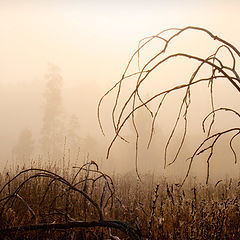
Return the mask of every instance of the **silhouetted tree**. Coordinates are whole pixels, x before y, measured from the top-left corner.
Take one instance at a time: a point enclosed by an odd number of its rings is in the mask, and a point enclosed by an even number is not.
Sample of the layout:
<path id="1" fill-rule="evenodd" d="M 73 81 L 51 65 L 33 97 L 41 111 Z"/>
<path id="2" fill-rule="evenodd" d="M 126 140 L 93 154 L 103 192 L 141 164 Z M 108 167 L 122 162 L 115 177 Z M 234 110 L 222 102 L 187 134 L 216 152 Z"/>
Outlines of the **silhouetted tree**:
<path id="1" fill-rule="evenodd" d="M 44 94 L 44 102 L 43 109 L 44 111 L 42 132 L 42 137 L 41 141 L 43 154 L 48 154 L 52 157 L 58 157 L 62 152 L 64 141 L 64 131 L 63 116 L 62 93 L 61 93 L 63 82 L 62 76 L 60 75 L 60 71 L 58 67 L 52 64 L 49 64 L 48 71 L 46 75 L 46 81 L 47 79 L 46 88 Z"/>
<path id="2" fill-rule="evenodd" d="M 127 65 L 122 77 L 112 88 L 108 90 L 100 100 L 98 107 L 98 117 L 101 130 L 104 133 L 100 117 L 102 101 L 111 93 L 116 93 L 111 115 L 114 132 L 114 136 L 109 146 L 107 153 L 107 157 L 109 157 L 110 151 L 117 138 L 127 141 L 122 135 L 123 129 L 127 126 L 126 122 L 130 120 L 135 130 L 136 170 L 138 175 L 137 161 L 138 157 L 139 131 L 135 117 L 136 112 L 143 108 L 146 109 L 151 117 L 151 126 L 149 144 L 151 144 L 156 120 L 163 105 L 172 93 L 183 92 L 183 96 L 177 95 L 176 104 L 179 104 L 175 121 L 165 146 L 164 155 L 164 167 L 171 165 L 177 160 L 185 142 L 188 131 L 190 116 L 190 106 L 192 106 L 193 91 L 193 87 L 199 87 L 205 85 L 209 92 L 209 105 L 211 110 L 202 120 L 202 124 L 203 132 L 206 134 L 204 139 L 194 151 L 188 160 L 188 168 L 183 183 L 184 183 L 189 174 L 193 162 L 195 158 L 203 153 L 207 154 L 206 160 L 207 166 L 207 183 L 209 178 L 210 160 L 213 157 L 216 144 L 223 136 L 228 134 L 231 136 L 228 144 L 232 151 L 236 163 L 237 159 L 236 150 L 233 143 L 240 134 L 239 120 L 237 125 L 233 127 L 232 126 L 215 132 L 213 126 L 215 124 L 217 115 L 221 112 L 231 114 L 240 120 L 240 115 L 235 108 L 224 107 L 216 107 L 213 91 L 216 84 L 226 82 L 236 92 L 238 97 L 240 92 L 240 80 L 238 72 L 239 67 L 240 53 L 238 49 L 230 43 L 203 28 L 190 26 L 183 28 L 173 28 L 162 31 L 158 34 L 141 40 L 137 50 L 132 56 Z M 152 79 L 149 77 L 163 65 L 169 64 L 180 63 L 177 59 L 183 61 L 186 59 L 195 68 L 187 80 L 167 89 L 161 89 L 146 99 L 143 98 L 141 91 L 144 85 Z M 216 46 L 210 55 L 203 57 L 197 56 L 193 54 L 182 52 L 174 52 L 170 46 L 188 31 L 193 31 L 205 34 L 211 39 L 215 41 Z M 140 55 L 143 51 L 153 40 L 160 40 L 161 48 L 143 64 L 143 67 L 140 66 Z M 183 125 L 181 137 L 173 157 L 169 162 L 168 156 L 170 143 L 172 143 L 178 127 L 181 122 Z M 135 84 L 128 94 L 122 94 L 126 85 L 131 79 L 131 84 L 135 79 Z M 171 65 L 170 75 L 172 80 L 174 74 L 178 69 Z M 138 71 L 134 72 L 131 69 L 136 61 Z M 224 56 L 227 55 L 230 61 L 225 61 Z M 151 87 L 155 90 L 155 86 L 153 83 Z M 206 121 L 210 122 L 207 127 Z M 197 42 L 198 46 L 202 42 Z M 227 98 L 226 94 L 222 97 Z"/>

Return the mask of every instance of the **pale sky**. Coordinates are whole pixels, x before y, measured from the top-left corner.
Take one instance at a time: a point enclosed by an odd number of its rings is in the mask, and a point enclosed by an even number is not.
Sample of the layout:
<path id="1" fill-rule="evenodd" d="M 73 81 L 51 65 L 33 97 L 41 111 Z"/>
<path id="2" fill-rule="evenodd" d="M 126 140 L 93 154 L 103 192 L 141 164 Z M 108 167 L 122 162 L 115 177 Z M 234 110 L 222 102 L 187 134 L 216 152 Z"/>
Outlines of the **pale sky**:
<path id="1" fill-rule="evenodd" d="M 239 47 L 239 19 L 240 1 L 234 1 L 127 1 L 58 1 L 22 0 L 10 1 L 0 1 L 0 34 L 1 38 L 0 51 L 0 81 L 11 82 L 29 80 L 42 77 L 46 70 L 47 63 L 52 62 L 60 67 L 67 82 L 74 81 L 97 81 L 103 84 L 107 81 L 112 82 L 120 76 L 130 56 L 136 48 L 139 40 L 144 37 L 155 34 L 166 28 L 173 27 L 184 27 L 188 25 L 193 25 L 205 27 Z"/>

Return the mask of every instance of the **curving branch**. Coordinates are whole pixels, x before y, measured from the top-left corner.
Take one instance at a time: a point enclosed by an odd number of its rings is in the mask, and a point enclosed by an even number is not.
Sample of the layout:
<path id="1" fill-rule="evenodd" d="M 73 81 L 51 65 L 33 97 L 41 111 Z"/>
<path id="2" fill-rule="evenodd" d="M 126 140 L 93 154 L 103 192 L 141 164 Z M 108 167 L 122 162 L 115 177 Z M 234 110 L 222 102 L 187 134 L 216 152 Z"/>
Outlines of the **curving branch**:
<path id="1" fill-rule="evenodd" d="M 105 221 L 97 221 L 85 222 L 75 221 L 67 223 L 47 223 L 39 224 L 27 225 L 2 229 L 1 230 L 0 236 L 5 237 L 6 237 L 7 234 L 11 233 L 24 232 L 42 230 L 40 231 L 61 230 L 67 230 L 77 228 L 91 228 L 98 227 L 113 228 L 119 230 L 129 237 L 133 240 L 141 240 L 143 239 L 140 233 L 128 224 L 120 221 L 112 220 L 107 220 Z"/>
<path id="2" fill-rule="evenodd" d="M 192 97 L 191 92 L 193 86 L 197 86 L 203 82 L 208 83 L 210 98 L 210 102 L 211 112 L 203 119 L 202 126 L 205 133 L 205 123 L 207 119 L 211 118 L 208 128 L 206 140 L 212 136 L 212 128 L 216 120 L 216 112 L 221 111 L 232 112 L 239 116 L 240 115 L 236 110 L 228 108 L 223 108 L 215 109 L 215 104 L 213 92 L 215 86 L 220 80 L 228 82 L 231 87 L 238 93 L 240 93 L 240 79 L 237 70 L 237 63 L 240 57 L 240 53 L 238 49 L 229 42 L 215 35 L 205 28 L 191 26 L 183 28 L 175 28 L 167 29 L 153 36 L 145 38 L 139 41 L 138 47 L 128 62 L 121 79 L 106 92 L 100 100 L 98 106 L 98 121 L 103 134 L 104 132 L 101 119 L 101 106 L 103 101 L 116 89 L 117 91 L 113 105 L 111 116 L 114 134 L 107 150 L 107 159 L 109 156 L 113 145 L 117 138 L 125 140 L 121 135 L 127 121 L 131 121 L 135 132 L 135 163 L 137 176 L 140 178 L 138 171 L 138 162 L 139 142 L 140 134 L 135 119 L 135 113 L 142 108 L 146 108 L 152 119 L 150 136 L 147 147 L 149 147 L 152 141 L 156 120 L 162 105 L 164 104 L 168 95 L 183 89 L 185 92 L 183 96 L 179 101 L 180 105 L 175 122 L 173 126 L 165 146 L 164 153 L 164 168 L 172 164 L 177 160 L 182 149 L 188 132 L 189 112 Z M 156 94 L 151 96 L 147 100 L 143 100 L 140 91 L 146 81 L 151 81 L 151 74 L 162 65 L 178 58 L 188 59 L 191 61 L 198 64 L 187 83 L 177 85 L 172 88 L 163 90 Z M 172 54 L 168 54 L 169 45 L 173 44 L 173 40 L 188 31 L 196 31 L 204 33 L 217 43 L 218 45 L 211 55 L 204 58 L 187 53 L 181 52 L 176 52 Z M 161 40 L 162 48 L 141 67 L 140 60 L 140 52 L 155 39 Z M 173 141 L 173 137 L 180 122 L 183 119 L 184 125 L 181 138 L 178 146 L 173 158 L 169 162 L 168 157 L 169 144 Z M 120 103 L 124 84 L 128 81 L 135 81 L 135 85 L 123 103 Z M 221 58 L 220 53 L 224 48 L 232 59 L 232 63 L 226 66 Z M 200 71 L 207 71 L 202 67 L 208 67 L 210 69 L 208 76 L 204 78 L 198 78 Z M 134 64 L 134 60 L 137 60 L 137 64 L 138 72 L 133 73 L 129 72 L 130 66 Z M 240 135 L 235 133 L 229 144 L 234 154 L 235 161 L 236 163 L 237 156 L 232 146 L 232 141 Z M 156 111 L 149 106 L 154 102 L 159 102 Z M 212 158 L 213 152 L 213 146 L 211 153 L 207 162 Z M 190 168 L 185 175 L 188 176 Z M 214 140 L 218 141 L 219 136 Z M 168 37 L 164 36 L 168 33 Z M 189 165 L 191 168 L 191 160 Z"/>
<path id="3" fill-rule="evenodd" d="M 111 210 L 113 205 L 113 200 L 115 197 L 115 190 L 112 178 L 108 175 L 100 171 L 98 165 L 93 161 L 80 167 L 74 167 L 77 171 L 71 181 L 51 171 L 42 169 L 34 168 L 24 170 L 6 182 L 0 190 L 0 216 L 2 224 L 0 228 L 0 238 L 3 239 L 9 234 L 28 234 L 28 231 L 35 231 L 64 230 L 76 228 L 92 228 L 96 227 L 113 228 L 119 230 L 132 239 L 142 239 L 142 233 L 133 227 L 129 223 L 116 220 L 105 219 L 106 215 L 104 209 Z M 34 184 L 33 180 L 45 187 L 37 194 L 40 198 L 39 204 L 23 198 L 20 193 L 24 193 L 27 184 Z M 14 214 L 18 215 L 19 222 L 14 223 L 13 220 L 9 223 L 5 223 L 4 219 L 11 215 L 12 210 L 15 209 Z M 69 210 L 73 205 L 81 214 L 73 217 L 73 212 Z M 89 214 L 88 219 L 82 217 L 81 213 Z M 7 188 L 11 183 L 12 187 L 10 193 Z M 71 198 L 74 192 L 76 204 Z M 57 199 L 61 202 L 60 206 L 56 205 Z M 44 180 L 49 181 L 45 184 L 42 184 Z M 16 199 L 21 203 L 20 208 Z M 21 220 L 25 216 L 25 221 Z M 53 190 L 57 187 L 57 191 Z M 65 201 L 65 207 L 63 207 Z M 43 219 L 41 217 L 45 215 Z"/>

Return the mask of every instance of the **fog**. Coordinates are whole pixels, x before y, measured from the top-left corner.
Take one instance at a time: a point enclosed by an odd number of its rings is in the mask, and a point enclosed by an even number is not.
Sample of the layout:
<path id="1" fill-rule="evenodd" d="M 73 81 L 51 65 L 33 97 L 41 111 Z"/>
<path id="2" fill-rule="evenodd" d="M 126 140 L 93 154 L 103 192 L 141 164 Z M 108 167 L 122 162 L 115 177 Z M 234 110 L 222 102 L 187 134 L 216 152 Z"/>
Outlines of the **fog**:
<path id="1" fill-rule="evenodd" d="M 111 112 L 115 94 L 110 95 L 103 103 L 101 110 L 101 117 L 106 136 L 102 136 L 97 117 L 97 107 L 100 97 L 120 79 L 131 56 L 137 48 L 139 39 L 156 34 L 162 30 L 171 27 L 182 27 L 193 25 L 204 27 L 233 44 L 240 50 L 238 20 L 240 5 L 239 1 L 201 1 L 196 2 L 184 1 L 180 4 L 176 1 L 150 1 L 146 3 L 139 1 L 113 3 L 112 1 L 70 1 L 26 1 L 0 1 L 0 110 L 1 114 L 0 129 L 1 142 L 0 147 L 1 169 L 10 167 L 14 165 L 25 166 L 52 161 L 59 161 L 65 156 L 65 160 L 73 165 L 80 165 L 89 160 L 94 160 L 108 172 L 124 173 L 135 169 L 134 130 L 130 123 L 127 123 L 123 133 L 131 143 L 117 140 L 113 146 L 109 159 L 106 158 L 107 149 L 114 135 L 114 131 L 111 120 Z M 141 110 L 135 117 L 141 133 L 138 168 L 140 173 L 150 172 L 180 177 L 185 174 L 188 164 L 186 160 L 203 139 L 201 121 L 211 110 L 208 93 L 203 85 L 192 91 L 192 100 L 196 106 L 190 111 L 189 130 L 183 150 L 176 163 L 163 170 L 163 154 L 167 139 L 176 118 L 179 94 L 172 94 L 164 104 L 161 114 L 156 126 L 155 135 L 150 148 L 146 148 L 151 126 L 148 112 Z M 177 61 L 174 65 L 170 64 L 156 70 L 151 76 L 151 81 L 147 82 L 142 91 L 142 96 L 151 96 L 161 90 L 183 83 L 187 80 L 196 65 L 189 65 L 188 61 Z M 231 136 L 227 136 L 219 142 L 214 159 L 211 173 L 213 177 L 239 176 L 239 165 L 234 163 L 233 154 L 226 143 Z M 174 44 L 183 52 L 190 52 L 198 56 L 205 57 L 211 54 L 214 43 L 200 34 L 187 34 Z M 216 86 L 215 97 L 216 107 L 231 107 L 239 111 L 239 93 L 224 82 Z M 220 113 L 214 126 L 215 130 L 239 126 L 239 119 Z M 191 174 L 206 177 L 206 161 L 201 157 L 196 158 Z M 152 44 L 141 56 L 142 64 L 159 49 L 159 44 Z M 175 145 L 179 142 L 182 130 L 179 128 L 170 149 L 170 158 Z M 125 86 L 123 100 L 131 87 L 131 82 Z M 239 138 L 234 143 L 239 157 Z M 58 128 L 55 132 L 58 136 L 50 136 L 53 128 Z"/>

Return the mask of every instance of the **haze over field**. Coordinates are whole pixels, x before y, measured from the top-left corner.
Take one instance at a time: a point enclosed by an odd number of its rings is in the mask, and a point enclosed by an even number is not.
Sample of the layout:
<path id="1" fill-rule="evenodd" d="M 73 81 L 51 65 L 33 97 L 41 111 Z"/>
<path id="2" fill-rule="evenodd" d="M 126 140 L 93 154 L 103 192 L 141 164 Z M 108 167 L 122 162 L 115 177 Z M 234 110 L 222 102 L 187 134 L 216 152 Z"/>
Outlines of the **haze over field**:
<path id="1" fill-rule="evenodd" d="M 107 147 L 113 136 L 113 128 L 111 124 L 111 112 L 113 97 L 109 97 L 102 105 L 102 122 L 107 134 L 102 136 L 97 119 L 97 105 L 100 98 L 115 82 L 119 81 L 131 56 L 137 48 L 139 39 L 156 34 L 162 30 L 173 27 L 198 26 L 206 28 L 218 36 L 228 41 L 240 49 L 239 19 L 240 1 L 180 1 L 145 1 L 82 1 L 0 1 L 0 124 L 0 147 L 1 169 L 14 163 L 21 164 L 46 159 L 42 154 L 44 142 L 48 136 L 49 119 L 56 118 L 50 114 L 56 111 L 60 130 L 58 151 L 60 160 L 65 148 L 70 149 L 68 157 L 75 161 L 80 147 L 80 156 L 78 161 L 82 162 L 89 158 L 100 163 L 109 170 L 117 172 L 128 171 L 134 169 L 134 142 L 129 144 L 119 141 L 114 145 L 110 159 L 105 160 Z M 156 135 L 151 147 L 147 152 L 145 143 L 149 133 L 147 112 L 142 111 L 136 116 L 143 134 L 139 166 L 140 171 L 163 171 L 163 152 L 167 137 L 176 116 L 178 94 L 172 95 L 164 106 L 156 128 Z M 176 165 L 163 172 L 180 175 L 186 171 L 185 159 L 194 149 L 202 138 L 201 131 L 201 119 L 210 112 L 209 95 L 201 85 L 192 92 L 195 107 L 192 111 L 189 125 L 191 130 L 186 140 L 185 150 Z M 186 61 L 177 61 L 155 71 L 144 88 L 142 95 L 147 97 L 161 90 L 182 83 L 188 79 L 196 65 L 191 65 Z M 215 42 L 209 39 L 206 35 L 197 33 L 187 33 L 172 45 L 171 51 L 187 52 L 206 58 L 216 47 Z M 221 177 L 227 174 L 238 175 L 240 165 L 234 165 L 233 155 L 228 146 L 224 147 L 224 139 L 219 145 L 217 156 L 213 165 L 213 173 Z M 216 107 L 231 107 L 239 111 L 239 94 L 227 84 L 221 83 L 214 91 Z M 239 119 L 220 114 L 215 129 L 231 126 L 239 126 Z M 154 42 L 141 56 L 142 64 L 159 49 L 159 42 Z M 198 159 L 193 173 L 205 174 L 206 163 Z M 130 123 L 124 132 L 129 139 L 133 140 L 134 132 Z M 51 88 L 50 76 L 59 77 Z M 235 143 L 239 157 L 239 137 Z M 227 53 L 225 61 L 230 62 Z M 179 165 L 184 167 L 179 171 Z M 126 86 L 127 91 L 131 85 Z"/>

